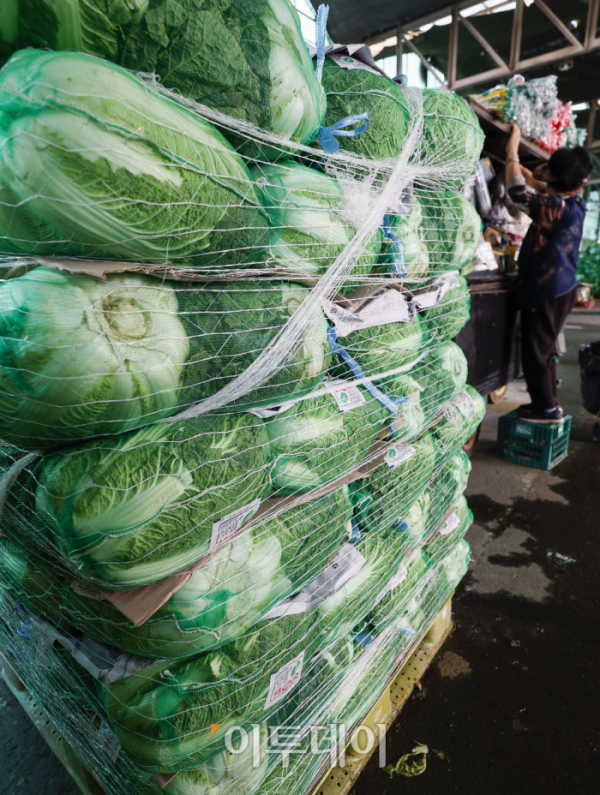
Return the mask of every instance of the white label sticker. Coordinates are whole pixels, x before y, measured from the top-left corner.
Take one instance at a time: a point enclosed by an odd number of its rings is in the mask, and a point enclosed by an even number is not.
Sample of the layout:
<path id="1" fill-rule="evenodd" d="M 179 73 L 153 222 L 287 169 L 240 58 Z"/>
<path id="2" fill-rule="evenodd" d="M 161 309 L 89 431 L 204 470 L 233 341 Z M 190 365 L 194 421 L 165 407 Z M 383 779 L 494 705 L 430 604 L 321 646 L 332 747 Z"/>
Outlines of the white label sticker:
<path id="1" fill-rule="evenodd" d="M 116 736 L 107 723 L 103 721 L 98 732 L 98 739 L 103 749 L 107 754 L 113 763 L 116 763 L 120 753 L 121 746 Z"/>
<path id="2" fill-rule="evenodd" d="M 456 405 L 465 418 L 469 418 L 470 414 L 474 411 L 475 407 L 475 403 L 469 394 L 465 391 L 460 395 L 456 401 Z"/>
<path id="3" fill-rule="evenodd" d="M 438 533 L 443 536 L 447 535 L 453 530 L 460 524 L 460 520 L 456 513 L 457 512 L 452 512 L 446 519 L 442 524 Z"/>
<path id="4" fill-rule="evenodd" d="M 333 322 L 338 338 L 345 337 L 354 331 L 396 322 L 408 322 L 411 318 L 411 313 L 406 298 L 400 291 L 390 288 L 383 288 L 366 300 L 354 311 L 345 309 L 328 300 L 323 300 L 323 308 L 328 318 Z"/>
<path id="5" fill-rule="evenodd" d="M 271 675 L 268 695 L 265 704 L 264 709 L 266 710 L 287 696 L 301 678 L 305 652 L 303 650 L 299 655 L 291 660 L 283 666 L 275 673 Z"/>
<path id="6" fill-rule="evenodd" d="M 248 518 L 249 518 L 257 511 L 260 506 L 261 502 L 260 498 L 257 499 L 214 522 L 213 523 L 210 551 L 212 551 L 223 544 L 237 532 Z"/>
<path id="7" fill-rule="evenodd" d="M 285 600 L 271 609 L 263 616 L 262 621 L 284 615 L 292 615 L 307 612 L 323 602 L 330 596 L 338 591 L 365 566 L 366 560 L 353 544 L 345 542 L 340 548 L 333 559 L 312 582 L 296 595 Z"/>
<path id="8" fill-rule="evenodd" d="M 385 463 L 391 468 L 395 468 L 401 464 L 415 456 L 417 452 L 413 446 L 409 445 L 395 445 L 389 449 L 384 458 Z"/>
<path id="9" fill-rule="evenodd" d="M 335 399 L 341 412 L 345 412 L 364 405 L 366 404 L 366 399 L 359 389 L 355 386 L 343 386 L 331 390 L 331 394 Z"/>
<path id="10" fill-rule="evenodd" d="M 365 70 L 381 76 L 381 73 L 364 63 L 347 55 L 336 54 L 328 56 L 329 57 L 336 62 L 339 67 L 345 70 L 352 70 L 354 69 Z"/>
<path id="11" fill-rule="evenodd" d="M 378 595 L 374 603 L 374 607 L 378 605 L 387 594 L 389 593 L 408 577 L 408 572 L 404 564 L 401 563 L 396 573 L 381 592 Z"/>

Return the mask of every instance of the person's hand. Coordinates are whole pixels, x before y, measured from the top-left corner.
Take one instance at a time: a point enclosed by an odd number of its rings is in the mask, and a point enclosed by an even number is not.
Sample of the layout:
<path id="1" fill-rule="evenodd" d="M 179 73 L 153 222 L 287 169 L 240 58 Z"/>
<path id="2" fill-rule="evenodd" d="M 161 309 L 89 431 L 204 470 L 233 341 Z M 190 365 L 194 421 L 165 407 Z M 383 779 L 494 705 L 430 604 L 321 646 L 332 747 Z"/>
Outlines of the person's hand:
<path id="1" fill-rule="evenodd" d="M 506 150 L 507 156 L 509 158 L 517 158 L 518 156 L 519 145 L 521 140 L 521 131 L 519 126 L 513 121 L 511 124 L 511 130 Z"/>

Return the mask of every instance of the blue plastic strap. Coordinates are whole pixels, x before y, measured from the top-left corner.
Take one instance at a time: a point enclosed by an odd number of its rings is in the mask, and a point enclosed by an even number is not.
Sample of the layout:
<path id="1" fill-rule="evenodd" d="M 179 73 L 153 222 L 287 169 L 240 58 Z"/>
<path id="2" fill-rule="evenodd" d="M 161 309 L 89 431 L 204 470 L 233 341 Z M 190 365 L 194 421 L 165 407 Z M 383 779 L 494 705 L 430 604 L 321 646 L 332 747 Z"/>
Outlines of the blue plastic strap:
<path id="1" fill-rule="evenodd" d="M 361 532 L 358 524 L 354 516 L 351 520 L 351 534 L 348 542 L 354 544 L 361 540 Z"/>
<path id="2" fill-rule="evenodd" d="M 411 628 L 399 628 L 398 631 L 399 631 L 401 635 L 411 635 L 415 634 L 415 630 Z"/>
<path id="3" fill-rule="evenodd" d="M 329 6 L 323 4 L 319 6 L 316 20 L 317 46 L 317 54 L 316 77 L 319 83 L 321 83 L 325 56 L 326 28 L 329 10 Z"/>
<path id="4" fill-rule="evenodd" d="M 316 137 L 316 141 L 320 148 L 329 154 L 337 152 L 341 146 L 335 137 L 355 137 L 364 131 L 367 127 L 369 123 L 369 117 L 367 112 L 345 117 L 328 127 L 321 127 Z M 359 122 L 365 120 L 360 126 L 350 130 L 344 129 Z"/>
<path id="5" fill-rule="evenodd" d="M 358 633 L 354 637 L 354 641 L 362 645 L 366 646 L 374 641 L 374 636 L 369 633 L 361 632 L 363 633 Z"/>
<path id="6" fill-rule="evenodd" d="M 337 341 L 337 335 L 334 327 L 330 326 L 328 333 L 328 341 L 334 353 L 342 357 L 342 358 L 352 371 L 356 378 L 365 379 L 362 384 L 370 393 L 374 397 L 392 413 L 396 416 L 399 410 L 397 404 L 378 389 L 370 380 L 366 379 L 365 373 L 359 365 Z"/>
<path id="7" fill-rule="evenodd" d="M 399 520 L 400 521 L 398 521 L 392 525 L 392 528 L 399 531 L 400 532 L 406 532 L 410 531 L 410 526 L 407 522 Z"/>
<path id="8" fill-rule="evenodd" d="M 406 277 L 408 274 L 404 261 L 403 253 L 401 244 L 396 235 L 392 231 L 389 217 L 386 213 L 383 218 L 383 230 L 386 237 L 392 241 L 394 250 L 393 263 L 396 274 L 400 277 Z"/>

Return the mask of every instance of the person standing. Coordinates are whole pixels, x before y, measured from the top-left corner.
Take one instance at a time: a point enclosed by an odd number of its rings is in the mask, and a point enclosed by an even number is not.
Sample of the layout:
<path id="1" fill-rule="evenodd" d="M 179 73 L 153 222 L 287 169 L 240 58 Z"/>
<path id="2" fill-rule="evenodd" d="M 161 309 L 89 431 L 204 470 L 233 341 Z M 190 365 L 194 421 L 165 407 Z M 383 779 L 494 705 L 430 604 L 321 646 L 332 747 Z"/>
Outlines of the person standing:
<path id="1" fill-rule="evenodd" d="M 561 148 L 552 154 L 548 162 L 538 167 L 533 173 L 521 165 L 519 159 L 520 128 L 513 122 L 507 147 L 506 186 L 510 199 L 532 219 L 519 254 L 519 278 L 517 290 L 517 303 L 521 313 L 522 368 L 532 403 L 520 407 L 518 411 L 521 418 L 540 423 L 561 423 L 565 420 L 557 398 L 556 356 L 558 336 L 575 303 L 577 262 L 582 238 L 586 207 L 580 195 L 592 169 L 589 153 L 582 147 Z"/>

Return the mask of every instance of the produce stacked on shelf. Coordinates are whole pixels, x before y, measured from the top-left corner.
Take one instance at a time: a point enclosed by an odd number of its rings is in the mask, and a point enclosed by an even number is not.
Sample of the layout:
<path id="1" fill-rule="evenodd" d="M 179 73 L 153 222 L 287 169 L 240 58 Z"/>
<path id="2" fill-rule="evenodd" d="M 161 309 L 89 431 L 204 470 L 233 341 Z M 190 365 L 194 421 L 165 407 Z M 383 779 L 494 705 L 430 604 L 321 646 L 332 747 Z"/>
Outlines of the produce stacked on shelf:
<path id="1" fill-rule="evenodd" d="M 561 103 L 558 98 L 557 75 L 527 80 L 521 75 L 516 75 L 509 80 L 507 85 L 499 85 L 473 97 L 479 104 L 499 114 L 504 121 L 516 121 L 525 136 L 552 152 L 563 146 L 573 147 L 579 145 L 583 146 L 588 132 L 575 126 L 577 116 L 571 111 L 571 102 Z"/>
<path id="2" fill-rule="evenodd" d="M 0 28 L 6 53 L 30 43 L 58 50 L 17 50 L 0 71 L 0 418 L 0 648 L 109 795 L 128 793 L 301 794 L 354 725 L 420 638 L 467 569 L 469 550 L 463 538 L 472 518 L 463 496 L 470 465 L 461 448 L 480 423 L 485 402 L 467 383 L 467 360 L 452 340 L 469 317 L 469 293 L 459 270 L 474 257 L 481 223 L 458 190 L 478 159 L 482 136 L 469 106 L 452 93 L 401 88 L 375 69 L 350 56 L 309 59 L 294 9 L 286 2 L 232 3 L 225 12 L 206 5 L 202 35 L 196 13 L 160 1 L 90 21 L 81 6 L 77 24 L 56 0 L 54 38 L 28 40 L 19 2 L 9 30 Z"/>

